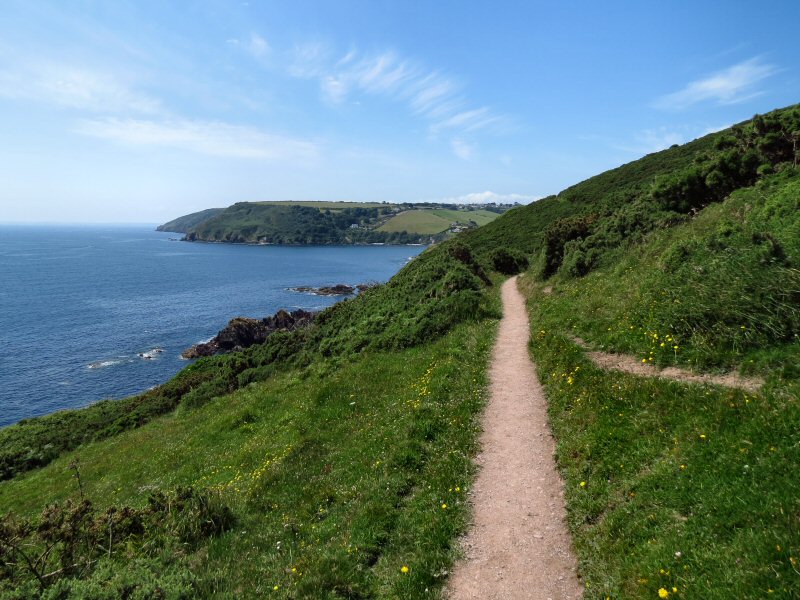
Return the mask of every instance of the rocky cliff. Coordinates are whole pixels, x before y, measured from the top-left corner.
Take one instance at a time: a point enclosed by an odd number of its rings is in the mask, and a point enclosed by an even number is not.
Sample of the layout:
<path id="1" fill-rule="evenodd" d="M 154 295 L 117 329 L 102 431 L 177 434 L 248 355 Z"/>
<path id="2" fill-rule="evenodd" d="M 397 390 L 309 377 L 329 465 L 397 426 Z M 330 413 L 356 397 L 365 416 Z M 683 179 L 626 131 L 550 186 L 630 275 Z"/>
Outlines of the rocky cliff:
<path id="1" fill-rule="evenodd" d="M 277 331 L 290 331 L 310 325 L 316 313 L 300 309 L 290 312 L 281 309 L 275 315 L 261 319 L 255 319 L 243 317 L 237 317 L 231 320 L 226 327 L 208 342 L 195 345 L 182 352 L 182 358 L 191 359 L 239 350 L 257 344 L 263 343 L 269 335 Z"/>

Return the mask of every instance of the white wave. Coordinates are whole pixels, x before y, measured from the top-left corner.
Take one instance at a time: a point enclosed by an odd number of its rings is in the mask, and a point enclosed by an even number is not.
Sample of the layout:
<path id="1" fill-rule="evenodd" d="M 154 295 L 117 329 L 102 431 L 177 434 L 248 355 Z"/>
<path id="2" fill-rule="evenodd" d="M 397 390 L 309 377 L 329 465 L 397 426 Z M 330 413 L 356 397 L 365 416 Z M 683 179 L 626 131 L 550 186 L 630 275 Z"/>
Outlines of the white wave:
<path id="1" fill-rule="evenodd" d="M 97 361 L 92 363 L 88 365 L 88 368 L 93 369 L 103 368 L 112 366 L 123 363 L 125 361 L 116 359 L 114 360 L 109 360 Z"/>
<path id="2" fill-rule="evenodd" d="M 143 352 L 138 354 L 139 357 L 146 360 L 150 360 L 155 358 L 164 351 L 162 348 L 157 347 L 145 352 Z"/>

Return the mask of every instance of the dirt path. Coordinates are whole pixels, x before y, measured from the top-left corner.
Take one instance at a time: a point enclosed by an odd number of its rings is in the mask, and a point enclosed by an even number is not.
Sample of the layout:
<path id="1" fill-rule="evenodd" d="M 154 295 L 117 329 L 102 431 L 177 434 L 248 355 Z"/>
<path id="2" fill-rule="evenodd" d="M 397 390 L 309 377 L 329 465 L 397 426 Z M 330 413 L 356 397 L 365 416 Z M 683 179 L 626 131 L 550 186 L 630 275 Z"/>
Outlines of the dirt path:
<path id="1" fill-rule="evenodd" d="M 764 379 L 757 377 L 743 377 L 735 373 L 730 373 L 719 375 L 693 373 L 677 367 L 669 367 L 660 369 L 653 365 L 644 363 L 635 356 L 597 351 L 588 351 L 587 355 L 600 368 L 619 371 L 641 376 L 675 380 L 682 382 L 700 384 L 712 384 L 732 388 L 736 388 L 756 394 L 764 384 Z M 574 341 L 583 348 L 589 350 L 589 345 L 581 338 L 573 337 Z"/>
<path id="2" fill-rule="evenodd" d="M 553 455 L 555 446 L 547 421 L 545 396 L 528 355 L 529 325 L 523 298 L 516 286 L 516 277 L 503 284 L 502 293 L 504 311 L 490 367 L 491 395 L 483 420 L 482 451 L 477 459 L 480 469 L 471 497 L 473 508 L 473 526 L 463 542 L 466 558 L 455 566 L 446 595 L 449 599 L 542 599 L 563 600 L 580 598 L 583 590 L 576 576 L 576 561 L 571 550 L 571 542 L 564 520 L 563 483 L 555 467 Z"/>

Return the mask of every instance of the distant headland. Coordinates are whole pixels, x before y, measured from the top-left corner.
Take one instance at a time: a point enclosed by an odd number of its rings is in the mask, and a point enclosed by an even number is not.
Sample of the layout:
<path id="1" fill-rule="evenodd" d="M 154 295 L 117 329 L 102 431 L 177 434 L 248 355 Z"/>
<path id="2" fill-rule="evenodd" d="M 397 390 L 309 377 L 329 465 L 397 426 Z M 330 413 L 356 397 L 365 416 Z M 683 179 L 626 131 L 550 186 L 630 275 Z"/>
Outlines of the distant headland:
<path id="1" fill-rule="evenodd" d="M 369 203 L 349 202 L 290 201 L 269 202 L 240 202 L 226 208 L 212 208 L 180 217 L 157 227 L 159 231 L 183 233 L 185 241 L 241 243 L 269 245 L 425 244 L 443 240 L 463 231 L 476 228 L 492 221 L 515 205 L 509 204 Z"/>

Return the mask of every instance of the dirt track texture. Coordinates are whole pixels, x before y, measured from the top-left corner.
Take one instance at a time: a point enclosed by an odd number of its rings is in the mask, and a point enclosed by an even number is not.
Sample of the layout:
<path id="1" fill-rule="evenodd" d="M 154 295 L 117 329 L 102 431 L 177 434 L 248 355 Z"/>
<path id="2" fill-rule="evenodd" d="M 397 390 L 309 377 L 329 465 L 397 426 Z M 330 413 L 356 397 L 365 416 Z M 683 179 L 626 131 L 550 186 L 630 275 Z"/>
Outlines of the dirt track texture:
<path id="1" fill-rule="evenodd" d="M 582 597 L 582 587 L 576 575 L 576 562 L 565 520 L 563 483 L 555 466 L 554 455 L 555 445 L 547 420 L 547 406 L 545 396 L 528 353 L 530 329 L 524 300 L 513 277 L 502 286 L 503 315 L 490 366 L 490 398 L 483 420 L 481 451 L 477 458 L 480 470 L 470 497 L 473 509 L 473 525 L 462 543 L 466 557 L 455 566 L 445 596 L 452 600 L 477 599 L 532 599 L 573 600 Z"/>

